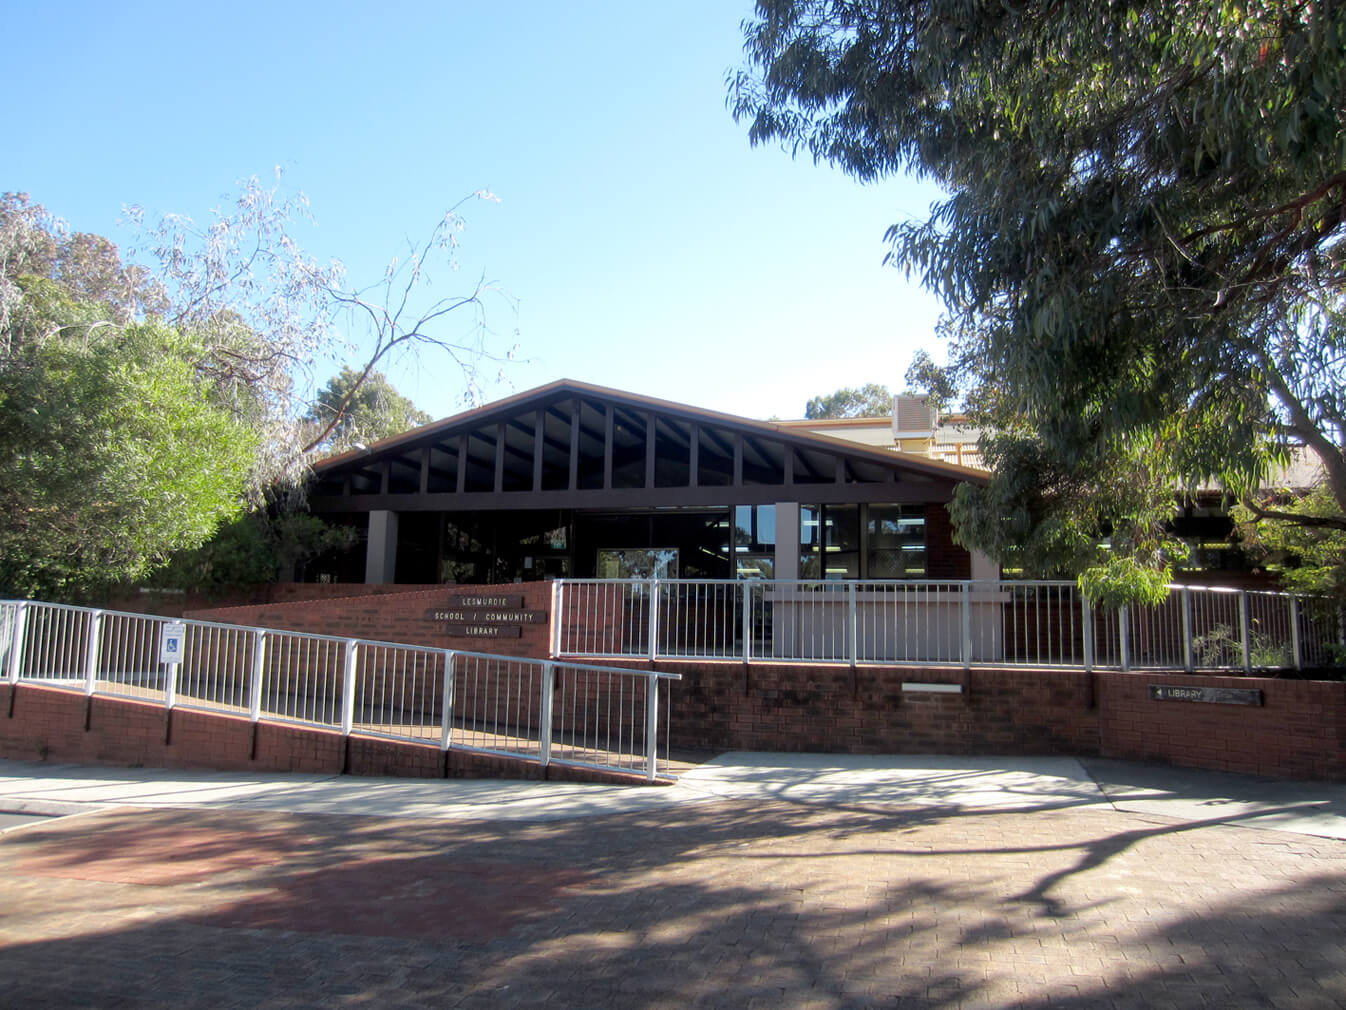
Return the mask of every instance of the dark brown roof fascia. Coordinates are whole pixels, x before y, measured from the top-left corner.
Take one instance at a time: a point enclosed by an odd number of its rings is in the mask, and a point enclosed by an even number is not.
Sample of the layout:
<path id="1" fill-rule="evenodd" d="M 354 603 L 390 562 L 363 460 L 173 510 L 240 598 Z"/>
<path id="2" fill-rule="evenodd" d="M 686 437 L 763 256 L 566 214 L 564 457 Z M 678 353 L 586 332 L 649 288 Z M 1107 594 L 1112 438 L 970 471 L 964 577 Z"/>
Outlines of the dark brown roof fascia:
<path id="1" fill-rule="evenodd" d="M 934 477 L 985 486 L 990 478 L 989 473 L 935 460 L 928 460 L 886 449 L 869 447 L 843 439 L 795 429 L 786 425 L 757 420 L 568 379 L 561 379 L 376 442 L 364 449 L 351 450 L 316 462 L 312 468 L 318 473 L 342 464 L 369 460 L 390 450 L 410 448 L 458 428 L 482 426 L 500 413 L 511 414 L 525 404 L 559 401 L 577 395 L 610 400 L 630 407 L 652 409 L 679 415 L 696 422 L 712 422 L 716 425 L 774 438 Z"/>

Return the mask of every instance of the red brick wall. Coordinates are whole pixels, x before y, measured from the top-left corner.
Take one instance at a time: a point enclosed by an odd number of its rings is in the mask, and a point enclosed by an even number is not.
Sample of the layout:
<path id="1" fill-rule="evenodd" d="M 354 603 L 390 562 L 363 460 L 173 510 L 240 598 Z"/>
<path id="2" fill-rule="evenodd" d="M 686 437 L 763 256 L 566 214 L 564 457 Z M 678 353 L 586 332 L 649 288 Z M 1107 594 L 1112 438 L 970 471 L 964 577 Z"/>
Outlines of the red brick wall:
<path id="1" fill-rule="evenodd" d="M 98 604 L 105 609 L 174 617 L 183 616 L 186 612 L 207 609 L 313 600 L 327 600 L 374 595 L 382 595 L 441 588 L 436 585 L 335 583 L 278 583 L 247 587 L 231 592 L 213 594 L 172 592 L 153 590 L 124 592 L 104 597 Z"/>
<path id="2" fill-rule="evenodd" d="M 1104 756 L 1282 777 L 1346 781 L 1346 683 L 1146 673 L 886 668 L 705 663 L 660 663 L 657 668 L 684 674 L 672 687 L 668 721 L 673 747 L 833 752 Z M 243 719 L 177 710 L 165 744 L 165 712 L 157 705 L 102 698 L 92 699 L 85 731 L 86 699 L 80 694 L 26 685 L 18 686 L 10 718 L 11 687 L 0 685 L 0 756 L 24 760 L 46 759 L 81 763 L 338 773 L 346 764 L 346 745 L 337 733 L 280 724 L 259 723 L 254 758 L 250 725 Z M 447 764 L 436 746 L 352 736 L 348 767 L 356 774 L 541 778 L 544 769 L 522 760 L 451 751 Z M 1151 700 L 1150 684 L 1261 689 L 1262 707 Z M 623 776 L 552 765 L 545 776 L 570 780 L 624 781 Z M 902 681 L 957 683 L 965 688 L 962 694 L 919 694 L 901 691 Z M 641 712 L 631 715 L 638 733 Z"/>
<path id="3" fill-rule="evenodd" d="M 859 753 L 1024 754 L 1097 754 L 1098 712 L 1090 707 L 1090 676 L 1081 672 L 1040 672 L 872 667 L 821 666 L 719 663 L 657 663 L 656 669 L 682 673 L 684 679 L 672 686 L 670 730 L 673 747 Z M 903 692 L 902 682 L 961 684 L 962 694 Z"/>
<path id="4" fill-rule="evenodd" d="M 1003 669 L 938 669 L 826 666 L 660 662 L 655 668 L 684 675 L 672 688 L 668 726 L 673 747 L 856 753 L 910 753 L 1103 756 L 1281 777 L 1346 781 L 1346 683 L 1263 678 L 1193 676 L 1140 672 Z M 1263 706 L 1252 706 L 1151 700 L 1150 684 L 1251 688 L 1263 691 Z M 902 681 L 962 684 L 962 694 L 903 693 Z"/>
<path id="5" fill-rule="evenodd" d="M 926 505 L 926 549 L 927 578 L 938 580 L 962 580 L 971 578 L 971 556 L 965 549 L 954 544 L 952 537 L 952 523 L 947 507 L 939 504 Z"/>
<path id="6" fill-rule="evenodd" d="M 195 619 L 313 633 L 526 657 L 545 658 L 550 650 L 552 582 L 533 582 L 493 587 L 440 586 L 430 589 L 365 596 L 251 605 L 188 611 L 184 616 Z M 446 623 L 426 618 L 426 610 L 443 609 L 463 595 L 489 595 L 523 596 L 523 610 L 544 610 L 548 618 L 541 623 L 521 625 L 521 637 L 492 639 L 448 636 Z"/>
<path id="7" fill-rule="evenodd" d="M 1110 672 L 1099 676 L 1100 750 L 1103 756 L 1139 760 L 1157 760 L 1185 766 L 1289 778 L 1346 780 L 1346 683 L 1268 678 Z M 1251 706 L 1151 700 L 1148 689 L 1150 684 L 1261 689 L 1264 705 Z"/>
<path id="8" fill-rule="evenodd" d="M 0 758 L 32 761 L 54 761 L 96 765 L 339 774 L 346 769 L 350 774 L 401 777 L 514 778 L 630 784 L 645 780 L 627 774 L 553 764 L 544 769 L 537 762 L 450 750 L 447 759 L 437 745 L 340 734 L 307 727 L 263 722 L 257 724 L 254 756 L 253 727 L 246 719 L 176 708 L 170 719 L 162 706 L 127 700 L 96 697 L 90 700 L 80 693 L 28 685 L 0 687 Z"/>

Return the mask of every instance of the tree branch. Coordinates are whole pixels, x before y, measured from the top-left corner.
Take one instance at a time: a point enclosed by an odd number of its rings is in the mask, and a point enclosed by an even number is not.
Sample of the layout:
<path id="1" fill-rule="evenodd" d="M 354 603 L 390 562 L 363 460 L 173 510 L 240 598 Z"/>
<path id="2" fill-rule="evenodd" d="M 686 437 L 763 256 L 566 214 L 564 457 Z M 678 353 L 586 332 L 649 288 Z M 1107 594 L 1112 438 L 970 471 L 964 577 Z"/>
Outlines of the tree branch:
<path id="1" fill-rule="evenodd" d="M 1309 528 L 1320 528 L 1346 530 L 1346 517 L 1317 516 L 1265 508 L 1259 505 L 1249 497 L 1244 497 L 1240 503 L 1258 520 L 1272 520 Z"/>

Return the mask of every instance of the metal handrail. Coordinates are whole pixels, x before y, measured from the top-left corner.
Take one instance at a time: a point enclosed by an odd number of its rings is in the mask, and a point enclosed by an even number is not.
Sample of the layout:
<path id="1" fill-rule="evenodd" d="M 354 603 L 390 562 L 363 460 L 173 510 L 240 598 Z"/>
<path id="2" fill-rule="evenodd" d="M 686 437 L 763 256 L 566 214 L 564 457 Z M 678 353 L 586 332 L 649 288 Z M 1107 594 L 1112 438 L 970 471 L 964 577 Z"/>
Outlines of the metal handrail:
<path id="1" fill-rule="evenodd" d="M 1294 595 L 1280 591 L 1172 584 L 1168 601 L 1155 607 L 1092 608 L 1072 580 L 826 580 L 562 579 L 556 589 L 555 655 L 656 660 L 730 659 L 748 662 L 795 662 L 892 665 L 1017 666 L 1070 669 L 1193 669 L 1243 670 L 1322 664 L 1335 628 L 1313 617 Z"/>
<path id="2" fill-rule="evenodd" d="M 385 738 L 438 743 L 442 751 L 453 748 L 553 763 L 640 772 L 652 780 L 660 776 L 659 698 L 680 674 L 496 654 L 23 600 L 0 600 L 0 674 L 8 684 L 31 683 L 99 695 L 162 703 L 166 707 L 221 712 L 259 721 L 294 723 Z M 176 662 L 164 662 L 162 644 L 168 627 L 181 626 L 184 647 Z M 664 707 L 663 772 L 668 765 L 668 707 Z"/>

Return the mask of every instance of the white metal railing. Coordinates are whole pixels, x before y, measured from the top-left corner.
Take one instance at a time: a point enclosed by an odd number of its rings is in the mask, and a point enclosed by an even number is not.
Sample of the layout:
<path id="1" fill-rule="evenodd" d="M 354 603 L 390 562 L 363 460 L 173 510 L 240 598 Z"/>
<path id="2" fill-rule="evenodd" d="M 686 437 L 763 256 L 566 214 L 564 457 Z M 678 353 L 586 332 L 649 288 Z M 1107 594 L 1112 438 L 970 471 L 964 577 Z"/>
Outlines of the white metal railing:
<path id="1" fill-rule="evenodd" d="M 556 656 L 658 659 L 735 659 L 750 662 L 779 662 L 1196 670 L 1243 670 L 1324 665 L 1335 636 L 1335 622 L 1316 615 L 1297 598 L 1280 592 L 1173 585 L 1167 601 L 1156 607 L 1091 608 L 1074 582 L 1010 580 L 887 581 L 567 580 L 558 581 L 552 652 Z"/>
<path id="2" fill-rule="evenodd" d="M 652 780 L 667 774 L 670 683 L 680 675 L 594 666 L 118 612 L 31 601 L 0 601 L 0 675 L 10 684 L 33 683 L 96 695 L 136 699 L 176 707 L 244 716 L 253 721 L 280 721 L 397 739 L 437 742 L 440 747 L 509 755 L 531 760 L 637 772 Z M 164 634 L 183 636 L 176 662 L 163 662 Z"/>

